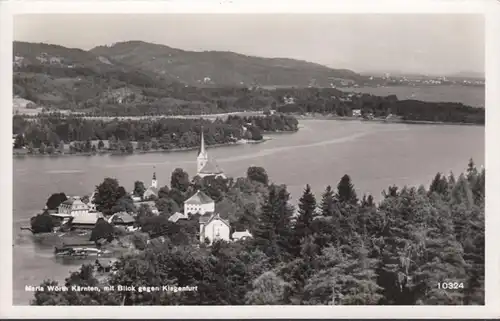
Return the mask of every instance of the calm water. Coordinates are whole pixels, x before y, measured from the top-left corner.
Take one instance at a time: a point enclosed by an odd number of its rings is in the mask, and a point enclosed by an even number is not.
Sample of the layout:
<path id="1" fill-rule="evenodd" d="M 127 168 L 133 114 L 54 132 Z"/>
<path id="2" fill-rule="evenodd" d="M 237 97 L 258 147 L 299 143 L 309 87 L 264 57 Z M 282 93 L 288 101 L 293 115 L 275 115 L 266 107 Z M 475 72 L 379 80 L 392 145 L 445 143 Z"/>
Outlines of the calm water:
<path id="1" fill-rule="evenodd" d="M 448 86 L 431 86 L 421 87 L 405 86 L 371 87 L 367 87 L 343 89 L 345 91 L 352 91 L 366 93 L 380 96 L 384 96 L 394 94 L 401 100 L 408 99 L 413 99 L 434 102 L 460 102 L 467 105 L 478 107 L 485 107 L 485 91 L 484 87 L 461 86 L 453 85 Z"/>
<path id="2" fill-rule="evenodd" d="M 293 199 L 299 198 L 305 184 L 309 183 L 318 195 L 328 184 L 336 185 L 345 172 L 351 176 L 359 194 L 369 193 L 378 199 L 382 190 L 393 184 L 400 185 L 411 185 L 428 184 L 436 172 L 464 171 L 469 158 L 473 157 L 478 165 L 484 164 L 484 127 L 468 126 L 385 124 L 350 121 L 308 120 L 300 122 L 304 126 L 298 133 L 274 135 L 272 140 L 261 144 L 224 147 L 209 150 L 229 176 L 237 177 L 244 176 L 248 166 L 261 166 L 266 169 L 272 181 L 287 184 Z M 178 167 L 182 167 L 192 175 L 195 170 L 196 151 L 191 152 L 122 156 L 69 157 L 51 158 L 32 158 L 14 159 L 14 254 L 13 258 L 14 266 L 13 284 L 14 288 L 14 304 L 28 304 L 33 294 L 24 291 L 24 285 L 38 285 L 45 277 L 63 281 L 70 270 L 76 270 L 78 266 L 64 265 L 54 262 L 52 248 L 42 248 L 34 243 L 28 232 L 20 232 L 20 227 L 28 225 L 30 217 L 43 206 L 50 193 L 61 192 L 71 195 L 89 194 L 105 177 L 115 177 L 130 191 L 135 180 L 141 180 L 149 185 L 154 165 L 160 185 L 168 184 L 171 172 Z"/>

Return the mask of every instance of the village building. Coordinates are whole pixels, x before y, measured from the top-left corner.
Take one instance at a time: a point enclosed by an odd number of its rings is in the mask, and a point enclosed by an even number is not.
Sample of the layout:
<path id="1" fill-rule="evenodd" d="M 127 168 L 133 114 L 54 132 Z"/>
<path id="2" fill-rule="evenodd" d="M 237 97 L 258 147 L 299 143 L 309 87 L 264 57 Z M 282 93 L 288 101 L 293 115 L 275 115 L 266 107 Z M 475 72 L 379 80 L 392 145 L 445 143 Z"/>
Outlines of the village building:
<path id="1" fill-rule="evenodd" d="M 247 238 L 251 238 L 252 236 L 252 234 L 247 230 L 243 231 L 237 231 L 232 234 L 232 238 L 234 241 L 243 240 Z"/>
<path id="2" fill-rule="evenodd" d="M 58 206 L 58 214 L 62 214 L 69 215 L 73 216 L 73 217 L 81 215 L 85 215 L 89 213 L 89 207 L 87 204 L 83 203 L 79 196 L 75 196 L 69 198 Z"/>
<path id="3" fill-rule="evenodd" d="M 133 216 L 128 213 L 124 212 L 118 212 L 109 217 L 108 222 L 108 223 L 119 226 L 132 226 L 134 225 L 136 221 Z"/>
<path id="4" fill-rule="evenodd" d="M 207 213 L 213 213 L 215 210 L 215 202 L 211 198 L 201 191 L 197 191 L 194 195 L 184 202 L 184 214 L 188 215 L 189 214 L 199 214 L 203 215 Z"/>
<path id="5" fill-rule="evenodd" d="M 148 189 L 144 192 L 143 199 L 147 200 L 152 198 L 153 197 L 157 197 L 158 195 L 158 182 L 156 178 L 156 174 L 154 171 L 151 185 L 151 186 L 147 188 Z"/>
<path id="6" fill-rule="evenodd" d="M 97 212 L 93 212 L 91 213 L 75 215 L 73 218 L 70 222 L 72 230 L 73 229 L 93 229 L 95 226 L 98 219 L 103 217 L 102 213 Z"/>
<path id="7" fill-rule="evenodd" d="M 214 214 L 208 215 L 201 216 L 199 222 L 200 226 L 200 230 L 199 237 L 201 243 L 204 243 L 207 238 L 210 246 L 214 241 L 219 240 L 230 241 L 230 225 L 228 221 L 221 218 L 219 214 Z"/>
<path id="8" fill-rule="evenodd" d="M 175 223 L 179 220 L 184 219 L 182 220 L 187 220 L 189 215 L 178 212 L 176 212 L 169 217 L 168 221 Z"/>
<path id="9" fill-rule="evenodd" d="M 203 131 L 202 127 L 201 133 L 201 137 L 200 148 L 197 159 L 197 175 L 201 177 L 212 176 L 225 178 L 225 175 L 222 169 L 220 168 L 215 160 L 209 156 L 206 150 Z"/>

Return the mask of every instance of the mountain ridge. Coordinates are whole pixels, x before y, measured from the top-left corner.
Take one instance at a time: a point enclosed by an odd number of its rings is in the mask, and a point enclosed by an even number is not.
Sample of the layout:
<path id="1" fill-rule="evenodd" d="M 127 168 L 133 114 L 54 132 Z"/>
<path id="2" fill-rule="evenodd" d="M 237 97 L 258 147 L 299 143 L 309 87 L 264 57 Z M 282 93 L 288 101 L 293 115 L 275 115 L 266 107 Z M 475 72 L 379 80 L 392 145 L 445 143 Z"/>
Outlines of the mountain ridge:
<path id="1" fill-rule="evenodd" d="M 93 47 L 89 52 L 144 70 L 161 74 L 171 75 L 180 81 L 192 85 L 208 84 L 215 85 L 242 85 L 247 86 L 258 85 L 271 86 L 275 85 L 306 86 L 314 85 L 329 86 L 333 79 L 343 79 L 356 80 L 364 77 L 348 69 L 335 69 L 316 63 L 290 58 L 267 58 L 247 55 L 229 51 L 217 51 L 213 50 L 197 51 L 190 51 L 171 47 L 161 44 L 156 44 L 135 40 Z"/>

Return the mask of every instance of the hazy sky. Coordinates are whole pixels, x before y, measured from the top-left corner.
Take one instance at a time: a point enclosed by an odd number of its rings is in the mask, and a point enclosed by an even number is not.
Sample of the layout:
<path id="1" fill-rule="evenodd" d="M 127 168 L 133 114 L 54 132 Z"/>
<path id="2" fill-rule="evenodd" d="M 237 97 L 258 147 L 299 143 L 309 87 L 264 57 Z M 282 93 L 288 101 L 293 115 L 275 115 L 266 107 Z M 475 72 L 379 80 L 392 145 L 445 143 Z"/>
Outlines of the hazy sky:
<path id="1" fill-rule="evenodd" d="M 261 14 L 178 14 L 136 15 L 114 14 L 39 14 L 14 17 L 14 40 L 58 44 L 63 46 L 90 49 L 94 46 L 129 40 L 138 40 L 157 43 L 187 50 L 222 50 L 266 57 L 285 57 L 302 59 L 327 65 L 336 68 L 347 68 L 358 72 L 371 71 L 397 71 L 436 74 L 445 74 L 463 71 L 484 72 L 484 45 L 485 41 L 483 16 L 477 15 L 451 14 L 356 14 L 293 15 Z"/>

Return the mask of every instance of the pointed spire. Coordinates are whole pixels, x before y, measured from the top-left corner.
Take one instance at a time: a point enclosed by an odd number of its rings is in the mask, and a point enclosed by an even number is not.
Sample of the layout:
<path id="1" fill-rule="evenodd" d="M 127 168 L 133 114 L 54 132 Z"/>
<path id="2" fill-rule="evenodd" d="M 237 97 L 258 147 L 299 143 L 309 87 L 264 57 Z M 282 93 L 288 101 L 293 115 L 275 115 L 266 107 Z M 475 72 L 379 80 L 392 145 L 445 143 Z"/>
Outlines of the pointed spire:
<path id="1" fill-rule="evenodd" d="M 203 130 L 203 126 L 201 126 L 201 140 L 200 145 L 199 156 L 200 154 L 204 154 L 206 153 L 205 149 L 204 134 Z"/>
<path id="2" fill-rule="evenodd" d="M 156 177 L 155 166 L 154 165 L 153 169 L 154 167 L 153 178 L 151 179 L 156 180 Z"/>

